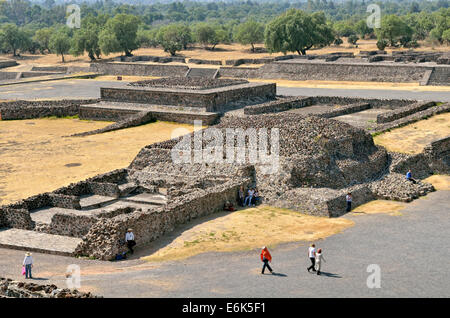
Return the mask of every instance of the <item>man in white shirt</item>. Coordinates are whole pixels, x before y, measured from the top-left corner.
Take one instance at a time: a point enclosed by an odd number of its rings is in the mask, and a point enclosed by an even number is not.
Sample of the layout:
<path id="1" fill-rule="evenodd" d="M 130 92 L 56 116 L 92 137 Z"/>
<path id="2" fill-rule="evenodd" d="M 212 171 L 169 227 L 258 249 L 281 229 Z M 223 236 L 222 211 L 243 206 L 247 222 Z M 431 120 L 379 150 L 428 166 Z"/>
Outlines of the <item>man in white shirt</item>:
<path id="1" fill-rule="evenodd" d="M 352 200 L 352 196 L 350 192 L 346 195 L 346 199 L 347 207 L 346 211 L 349 212 L 351 211 Z"/>
<path id="2" fill-rule="evenodd" d="M 134 253 L 133 248 L 136 244 L 134 235 L 132 231 L 132 229 L 128 229 L 128 230 L 125 237 L 125 241 L 127 244 L 129 251 L 131 254 Z"/>
<path id="3" fill-rule="evenodd" d="M 248 201 L 248 206 L 252 205 L 251 204 L 254 193 L 255 192 L 254 189 L 249 189 L 248 191 L 248 195 L 245 199 L 244 204 L 244 206 L 247 205 L 247 199 Z"/>
<path id="4" fill-rule="evenodd" d="M 315 267 L 315 263 L 316 251 L 315 244 L 311 244 L 308 251 L 308 257 L 309 257 L 312 264 L 311 266 L 307 268 L 307 269 L 309 273 L 312 268 L 313 272 L 316 272 Z"/>

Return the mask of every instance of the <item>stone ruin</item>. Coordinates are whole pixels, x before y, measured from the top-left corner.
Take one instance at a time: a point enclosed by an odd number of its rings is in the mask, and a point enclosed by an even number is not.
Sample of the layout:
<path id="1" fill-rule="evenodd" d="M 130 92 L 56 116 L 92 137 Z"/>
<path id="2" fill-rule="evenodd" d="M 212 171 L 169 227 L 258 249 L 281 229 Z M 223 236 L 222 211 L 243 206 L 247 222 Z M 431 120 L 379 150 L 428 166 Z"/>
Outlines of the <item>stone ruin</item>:
<path id="1" fill-rule="evenodd" d="M 100 298 L 97 296 L 95 296 L 89 292 L 87 293 L 81 292 L 75 289 L 62 289 L 52 284 L 42 285 L 29 282 L 22 282 L 0 277 L 0 298 Z"/>
<path id="2" fill-rule="evenodd" d="M 360 128 L 349 124 L 358 117 L 345 118 L 367 112 L 381 124 L 375 131 L 382 131 L 421 119 L 432 114 L 449 111 L 450 105 L 433 102 L 422 102 L 407 100 L 386 100 L 328 97 L 297 97 L 275 96 L 275 84 L 259 84 L 218 80 L 188 80 L 179 78 L 136 83 L 113 89 L 102 89 L 102 102 L 133 104 L 135 108 L 146 107 L 136 101 L 171 101 L 173 108 L 177 103 L 186 107 L 219 110 L 224 113 L 216 125 L 179 138 L 145 146 L 128 167 L 97 176 L 50 192 L 37 195 L 0 208 L 0 247 L 4 247 L 71 256 L 86 256 L 109 261 L 127 249 L 123 242 L 126 229 L 133 228 L 138 246 L 148 244 L 182 224 L 196 218 L 223 210 L 226 200 L 236 204 L 238 187 L 258 187 L 264 203 L 318 216 L 335 217 L 345 214 L 345 194 L 353 192 L 353 207 L 375 199 L 410 201 L 435 189 L 432 185 L 420 182 L 413 184 L 405 179 L 404 175 L 408 168 L 421 172 L 420 179 L 434 173 L 449 173 L 450 137 L 430 144 L 420 155 L 402 155 L 391 153 L 374 144 L 369 127 Z M 223 139 L 230 130 L 245 133 Z M 268 161 L 252 160 L 251 151 L 256 151 L 258 159 L 265 157 Z M 236 161 L 231 154 L 241 153 L 246 160 Z M 197 116 L 201 111 L 193 110 L 191 120 L 203 118 Z M 262 130 L 268 134 L 264 141 L 258 134 Z M 210 159 L 196 161 L 196 156 L 201 155 Z M 186 160 L 178 163 L 174 158 Z"/>

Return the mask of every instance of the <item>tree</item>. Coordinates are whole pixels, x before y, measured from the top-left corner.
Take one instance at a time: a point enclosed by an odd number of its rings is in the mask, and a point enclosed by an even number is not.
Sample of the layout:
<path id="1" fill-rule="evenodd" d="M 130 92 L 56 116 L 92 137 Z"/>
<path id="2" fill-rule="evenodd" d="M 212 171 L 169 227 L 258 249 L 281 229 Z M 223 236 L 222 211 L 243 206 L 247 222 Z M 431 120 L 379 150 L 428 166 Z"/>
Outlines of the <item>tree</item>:
<path id="1" fill-rule="evenodd" d="M 63 64 L 65 62 L 64 55 L 68 53 L 71 47 L 71 41 L 69 35 L 69 31 L 67 27 L 62 27 L 52 34 L 49 40 L 49 47 L 51 51 L 52 52 L 58 55 L 61 55 L 62 60 Z"/>
<path id="2" fill-rule="evenodd" d="M 2 26 L 0 30 L 0 42 L 3 48 L 8 51 L 12 51 L 13 56 L 17 56 L 17 50 L 25 50 L 28 48 L 30 41 L 29 34 L 22 29 L 11 23 L 7 23 Z"/>
<path id="3" fill-rule="evenodd" d="M 50 38 L 52 34 L 55 31 L 51 28 L 43 28 L 38 30 L 37 30 L 34 36 L 33 37 L 33 41 L 37 42 L 39 44 L 39 48 L 42 55 L 45 51 L 49 51 L 49 44 Z"/>
<path id="4" fill-rule="evenodd" d="M 447 30 L 443 32 L 442 36 L 443 42 L 447 43 L 445 44 L 450 44 L 450 29 L 447 29 Z"/>
<path id="5" fill-rule="evenodd" d="M 140 27 L 137 32 L 137 40 L 139 47 L 149 48 L 150 47 L 156 47 L 158 44 L 157 37 L 158 29 L 154 29 L 148 30 L 141 27 Z"/>
<path id="6" fill-rule="evenodd" d="M 356 45 L 357 47 L 357 44 L 356 44 L 359 39 L 358 36 L 354 35 L 350 35 L 347 39 L 348 43 L 353 44 L 351 45 Z"/>
<path id="7" fill-rule="evenodd" d="M 326 22 L 325 15 L 321 12 L 317 12 L 309 14 L 297 9 L 290 9 L 285 13 L 274 19 L 266 26 L 265 35 L 265 45 L 270 52 L 296 52 L 300 55 L 305 55 L 307 50 L 315 46 L 323 46 L 331 44 L 335 39 L 332 28 Z"/>
<path id="8" fill-rule="evenodd" d="M 163 48 L 165 52 L 169 52 L 171 56 L 176 56 L 176 51 L 180 51 L 183 47 L 183 40 L 181 30 L 182 26 L 176 24 L 172 24 L 161 28 L 158 32 L 156 37 L 158 42 Z"/>
<path id="9" fill-rule="evenodd" d="M 237 42 L 246 45 L 250 44 L 252 48 L 252 52 L 255 52 L 255 47 L 253 46 L 257 43 L 260 43 L 264 41 L 264 25 L 255 21 L 251 19 L 246 22 L 237 26 L 235 38 Z"/>
<path id="10" fill-rule="evenodd" d="M 74 36 L 72 40 L 70 53 L 75 56 L 83 55 L 85 51 L 87 52 L 89 57 L 92 61 L 100 57 L 101 51 L 99 45 L 98 33 L 98 29 L 96 25 L 90 24 L 84 24 L 82 28 L 75 32 Z"/>
<path id="11" fill-rule="evenodd" d="M 334 40 L 333 44 L 337 46 L 341 45 L 343 42 L 344 41 L 340 38 L 338 37 Z"/>
<path id="12" fill-rule="evenodd" d="M 197 41 L 203 45 L 207 49 L 208 45 L 212 45 L 212 50 L 219 43 L 217 35 L 215 30 L 212 26 L 203 23 L 198 25 L 195 31 L 195 36 Z"/>
<path id="13" fill-rule="evenodd" d="M 381 21 L 381 28 L 377 30 L 377 36 L 378 40 L 382 39 L 387 40 L 390 46 L 395 46 L 401 39 L 410 38 L 412 35 L 412 31 L 410 27 L 399 17 L 395 15 L 389 15 L 383 17 Z"/>
<path id="14" fill-rule="evenodd" d="M 121 13 L 109 19 L 106 23 L 104 28 L 99 35 L 99 45 L 102 52 L 106 55 L 113 52 L 124 52 L 126 56 L 132 56 L 131 52 L 139 47 L 137 39 L 137 33 L 138 27 L 141 21 L 137 16 Z"/>
<path id="15" fill-rule="evenodd" d="M 378 40 L 376 44 L 378 49 L 380 50 L 384 50 L 385 49 L 387 45 L 387 41 L 383 39 L 379 39 L 381 40 Z"/>

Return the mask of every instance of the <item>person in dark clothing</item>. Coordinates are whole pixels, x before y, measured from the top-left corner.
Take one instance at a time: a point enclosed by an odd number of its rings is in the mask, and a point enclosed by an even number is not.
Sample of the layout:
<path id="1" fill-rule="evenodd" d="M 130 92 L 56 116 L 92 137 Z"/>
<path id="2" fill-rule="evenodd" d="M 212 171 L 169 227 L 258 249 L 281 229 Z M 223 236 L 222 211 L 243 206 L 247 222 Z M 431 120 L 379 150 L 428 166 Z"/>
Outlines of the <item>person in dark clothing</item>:
<path id="1" fill-rule="evenodd" d="M 129 251 L 132 255 L 134 252 L 133 248 L 136 244 L 134 235 L 132 231 L 132 229 L 128 229 L 128 230 L 125 237 L 125 241 L 129 250 Z"/>
<path id="2" fill-rule="evenodd" d="M 245 196 L 244 188 L 245 187 L 241 186 L 238 192 L 238 204 L 242 207 L 244 206 L 244 202 Z"/>
<path id="3" fill-rule="evenodd" d="M 352 201 L 352 197 L 351 193 L 348 193 L 346 196 L 346 201 L 347 205 L 346 212 L 350 212 L 351 210 Z"/>

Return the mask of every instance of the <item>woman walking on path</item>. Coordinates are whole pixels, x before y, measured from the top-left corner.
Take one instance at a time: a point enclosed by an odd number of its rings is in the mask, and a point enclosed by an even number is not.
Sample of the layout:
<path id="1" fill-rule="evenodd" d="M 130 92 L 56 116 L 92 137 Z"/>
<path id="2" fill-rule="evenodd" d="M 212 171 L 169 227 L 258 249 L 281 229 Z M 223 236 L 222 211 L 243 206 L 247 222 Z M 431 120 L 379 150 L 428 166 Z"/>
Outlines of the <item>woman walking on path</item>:
<path id="1" fill-rule="evenodd" d="M 320 269 L 321 271 L 321 264 L 323 260 L 325 263 L 325 259 L 324 259 L 322 254 L 322 250 L 323 249 L 319 248 L 316 254 L 315 259 L 315 266 L 317 271 L 317 275 L 319 275 L 321 274 Z"/>
<path id="2" fill-rule="evenodd" d="M 264 274 L 265 268 L 267 267 L 269 271 L 273 274 L 273 272 L 271 268 L 268 263 L 271 262 L 272 258 L 271 255 L 268 250 L 267 247 L 264 246 L 262 249 L 261 254 L 261 260 L 264 264 L 262 269 L 262 273 L 260 274 Z"/>
<path id="3" fill-rule="evenodd" d="M 23 260 L 23 265 L 25 268 L 25 274 L 27 280 L 29 278 L 32 279 L 32 277 L 33 279 L 31 270 L 33 265 L 33 261 L 32 258 L 31 253 L 27 252 L 25 255 L 24 262 Z"/>

